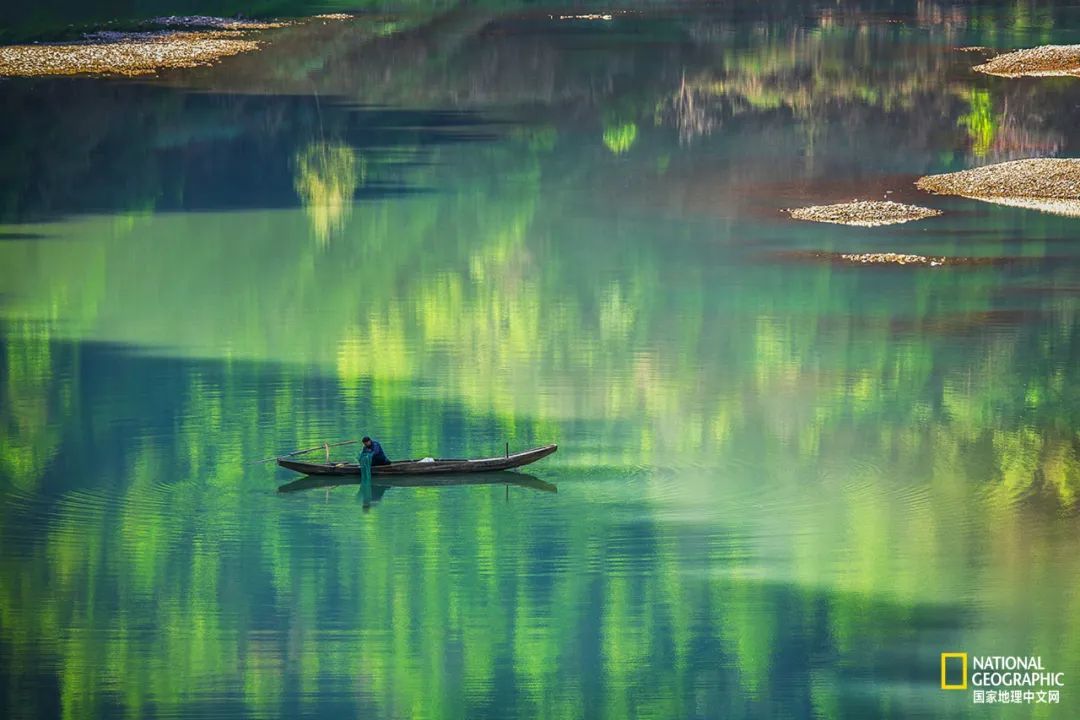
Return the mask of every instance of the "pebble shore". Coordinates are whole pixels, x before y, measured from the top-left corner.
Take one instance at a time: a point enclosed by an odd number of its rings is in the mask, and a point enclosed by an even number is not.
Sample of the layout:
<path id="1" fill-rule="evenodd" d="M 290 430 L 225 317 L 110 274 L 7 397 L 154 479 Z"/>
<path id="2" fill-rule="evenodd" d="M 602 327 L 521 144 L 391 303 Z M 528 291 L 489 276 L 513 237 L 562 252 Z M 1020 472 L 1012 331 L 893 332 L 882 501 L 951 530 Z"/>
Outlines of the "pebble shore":
<path id="1" fill-rule="evenodd" d="M 986 74 L 1005 77 L 1080 76 L 1080 45 L 1047 45 L 1034 48 L 1017 50 L 996 56 L 985 63 L 974 67 L 976 71 Z"/>
<path id="2" fill-rule="evenodd" d="M 866 227 L 871 227 L 904 223 L 941 215 L 939 210 L 887 201 L 852 201 L 852 202 L 820 206 L 814 206 L 787 210 L 793 219 Z"/>
<path id="3" fill-rule="evenodd" d="M 0 46 L 0 76 L 17 77 L 32 77 L 88 74 L 93 75 L 137 76 L 148 75 L 167 68 L 186 68 L 209 64 L 222 58 L 258 49 L 259 42 L 244 38 L 234 31 L 184 32 L 114 34 L 79 43 Z"/>

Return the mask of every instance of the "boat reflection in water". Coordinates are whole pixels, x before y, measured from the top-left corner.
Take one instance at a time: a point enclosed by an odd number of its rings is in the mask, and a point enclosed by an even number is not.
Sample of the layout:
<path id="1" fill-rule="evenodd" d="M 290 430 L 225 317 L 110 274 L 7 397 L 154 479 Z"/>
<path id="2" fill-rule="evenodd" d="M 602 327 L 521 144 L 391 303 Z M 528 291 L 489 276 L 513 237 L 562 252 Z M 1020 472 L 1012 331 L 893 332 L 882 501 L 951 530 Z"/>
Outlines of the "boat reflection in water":
<path id="1" fill-rule="evenodd" d="M 508 490 L 511 485 L 543 492 L 557 493 L 557 486 L 529 474 L 511 471 L 498 471 L 479 474 L 403 475 L 399 476 L 374 476 L 369 492 L 358 476 L 307 476 L 279 486 L 278 493 L 291 493 L 319 489 L 331 489 L 344 486 L 360 486 L 360 496 L 363 500 L 365 507 L 380 500 L 387 490 L 395 487 L 406 488 L 439 488 L 472 485 L 506 485 Z"/>

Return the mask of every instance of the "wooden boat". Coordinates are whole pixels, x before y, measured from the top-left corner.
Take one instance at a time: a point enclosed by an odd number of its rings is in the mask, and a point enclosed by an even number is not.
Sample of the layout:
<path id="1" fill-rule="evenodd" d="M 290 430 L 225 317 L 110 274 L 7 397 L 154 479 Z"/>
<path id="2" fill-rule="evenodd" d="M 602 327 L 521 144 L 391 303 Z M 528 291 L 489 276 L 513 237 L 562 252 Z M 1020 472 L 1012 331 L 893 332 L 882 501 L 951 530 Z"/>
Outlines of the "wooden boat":
<path id="1" fill-rule="evenodd" d="M 466 474 L 499 471 L 520 467 L 537 461 L 555 452 L 559 446 L 552 444 L 515 453 L 508 453 L 503 456 L 475 459 L 426 459 L 394 461 L 387 465 L 372 466 L 373 479 L 385 476 L 447 474 Z M 283 457 L 276 460 L 279 466 L 310 476 L 321 475 L 360 475 L 358 463 L 336 462 L 322 463 L 304 462 Z"/>

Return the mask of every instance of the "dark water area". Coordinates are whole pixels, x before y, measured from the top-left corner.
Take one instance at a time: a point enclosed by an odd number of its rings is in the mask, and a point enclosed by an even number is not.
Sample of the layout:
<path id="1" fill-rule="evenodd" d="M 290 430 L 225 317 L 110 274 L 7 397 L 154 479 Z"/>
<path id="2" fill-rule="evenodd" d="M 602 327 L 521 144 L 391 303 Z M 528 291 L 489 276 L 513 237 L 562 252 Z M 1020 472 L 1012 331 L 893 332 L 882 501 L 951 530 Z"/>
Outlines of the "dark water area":
<path id="1" fill-rule="evenodd" d="M 750 718 L 1075 717 L 1080 656 L 1080 218 L 918 192 L 916 178 L 1015 158 L 1080 156 L 1080 79 L 996 79 L 970 70 L 996 49 L 1080 41 L 1080 6 L 1066 3 L 916 3 L 558 6 L 260 6 L 245 13 L 277 17 L 363 9 L 353 20 L 307 22 L 269 31 L 260 51 L 148 78 L 0 79 L 0 714 L 5 717 Z M 394 457 L 483 457 L 557 441 L 559 453 L 496 482 L 382 489 L 368 509 L 355 483 L 277 492 L 297 476 L 255 459 L 369 433 Z M 976 704 L 971 693 L 940 690 L 940 652 L 1035 656 L 1066 677 L 1059 703 Z M 893 199 L 943 210 L 943 216 L 901 226 L 863 228 L 795 222 L 782 209 L 856 199 Z M 943 267 L 850 265 L 842 254 L 887 252 L 971 259 Z M 227 10 L 165 3 L 86 9 L 86 21 Z M 53 16 L 83 22 L 70 6 L 45 4 L 2 38 L 57 34 Z"/>

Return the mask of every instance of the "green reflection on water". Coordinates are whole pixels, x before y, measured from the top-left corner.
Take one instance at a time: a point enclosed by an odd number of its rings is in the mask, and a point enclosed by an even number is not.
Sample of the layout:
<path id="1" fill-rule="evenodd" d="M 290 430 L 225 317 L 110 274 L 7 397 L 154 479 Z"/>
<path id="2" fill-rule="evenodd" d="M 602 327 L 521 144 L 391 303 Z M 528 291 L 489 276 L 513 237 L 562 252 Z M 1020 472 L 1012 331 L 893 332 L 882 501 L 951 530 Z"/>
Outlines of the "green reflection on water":
<path id="1" fill-rule="evenodd" d="M 861 51 L 859 31 L 809 33 L 786 60 L 774 43 L 724 59 L 725 86 L 700 79 L 718 71 L 712 62 L 636 106 L 609 133 L 544 122 L 471 144 L 395 147 L 409 168 L 388 170 L 348 141 L 348 125 L 297 120 L 275 150 L 292 203 L 190 212 L 122 212 L 12 225 L 0 249 L 2 299 L 0 641 L 13 704 L 26 716 L 45 715 L 55 701 L 62 716 L 204 712 L 224 706 L 249 715 L 350 712 L 382 716 L 898 717 L 979 713 L 936 691 L 936 653 L 953 648 L 1042 655 L 1067 672 L 1079 663 L 1075 510 L 1079 486 L 1075 274 L 1061 248 L 1072 221 L 997 209 L 966 213 L 918 234 L 855 235 L 756 216 L 713 176 L 695 166 L 738 154 L 722 143 L 694 156 L 678 140 L 700 143 L 735 116 L 706 102 L 731 100 L 765 128 L 747 146 L 798 136 L 804 144 L 786 159 L 833 158 L 828 114 L 807 101 L 824 85 L 852 107 L 923 113 L 917 100 L 946 63 L 940 52 L 916 51 L 912 86 L 848 84 L 840 59 Z M 395 455 L 467 453 L 558 439 L 563 449 L 535 471 L 561 488 L 557 496 L 494 487 L 391 491 L 366 515 L 350 489 L 276 497 L 273 474 L 245 463 L 277 450 L 373 431 Z M 884 242 L 1032 261 L 997 267 L 881 270 L 787 261 L 762 251 L 768 246 L 842 250 Z M 424 193 L 386 198 L 362 194 L 389 173 Z M 824 56 L 823 71 L 800 95 L 800 64 Z M 946 85 L 934 102 L 983 96 Z M 58 700 L 41 691 L 37 676 L 54 677 Z M 955 132 L 959 109 L 934 121 Z M 702 183 L 710 190 L 704 210 L 692 197 Z M 676 214 L 665 193 L 688 200 Z M 786 107 L 793 122 L 768 125 Z"/>

